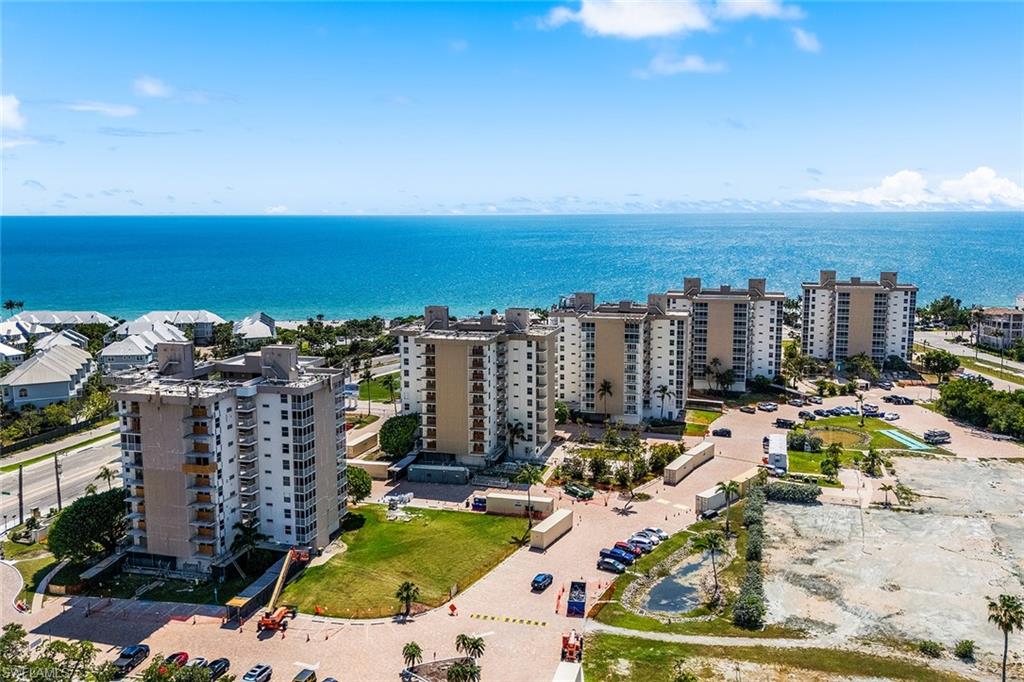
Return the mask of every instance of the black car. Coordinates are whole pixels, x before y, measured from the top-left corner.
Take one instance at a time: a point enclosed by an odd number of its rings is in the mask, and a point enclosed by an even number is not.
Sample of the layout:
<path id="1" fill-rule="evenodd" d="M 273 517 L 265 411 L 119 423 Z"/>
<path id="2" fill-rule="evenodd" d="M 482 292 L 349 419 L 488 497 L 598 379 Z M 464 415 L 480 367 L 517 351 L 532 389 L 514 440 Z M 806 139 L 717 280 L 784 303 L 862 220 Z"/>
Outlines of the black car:
<path id="1" fill-rule="evenodd" d="M 727 428 L 719 428 L 713 430 L 712 433 L 713 436 L 730 438 L 732 435 L 731 429 Z"/>
<path id="2" fill-rule="evenodd" d="M 796 426 L 796 422 L 793 420 L 781 418 L 777 418 L 775 422 L 775 426 L 779 428 L 791 429 Z"/>
<path id="3" fill-rule="evenodd" d="M 829 414 L 828 410 L 822 409 L 817 409 L 812 412 L 815 416 L 824 418 L 829 416 Z"/>
<path id="4" fill-rule="evenodd" d="M 219 658 L 210 662 L 207 667 L 210 672 L 210 679 L 215 680 L 224 674 L 230 668 L 230 661 L 226 658 Z"/>
<path id="5" fill-rule="evenodd" d="M 717 517 L 719 514 L 718 510 L 710 509 L 712 510 L 707 510 L 703 512 L 698 517 L 703 520 L 713 519 Z"/>
<path id="6" fill-rule="evenodd" d="M 553 582 L 553 575 L 546 573 L 538 573 L 531 582 L 531 589 L 534 591 L 542 591 L 548 588 Z"/>
<path id="7" fill-rule="evenodd" d="M 806 421 L 816 421 L 816 415 L 809 411 L 800 411 L 798 415 L 800 418 Z"/>
<path id="8" fill-rule="evenodd" d="M 146 645 L 135 645 L 123 648 L 119 656 L 113 663 L 117 677 L 122 677 L 126 675 L 150 655 L 150 648 Z"/>

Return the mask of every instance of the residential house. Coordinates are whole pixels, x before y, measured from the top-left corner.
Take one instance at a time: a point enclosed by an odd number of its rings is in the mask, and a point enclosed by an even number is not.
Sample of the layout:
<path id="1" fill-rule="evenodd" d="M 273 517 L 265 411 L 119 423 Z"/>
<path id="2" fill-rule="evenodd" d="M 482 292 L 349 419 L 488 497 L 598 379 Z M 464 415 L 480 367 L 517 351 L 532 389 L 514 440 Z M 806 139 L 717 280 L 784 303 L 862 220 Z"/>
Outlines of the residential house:
<path id="1" fill-rule="evenodd" d="M 97 368 L 89 352 L 75 346 L 57 345 L 44 351 L 38 352 L 0 380 L 4 402 L 10 409 L 19 410 L 29 403 L 40 409 L 52 403 L 63 402 L 83 395 L 86 382 Z"/>

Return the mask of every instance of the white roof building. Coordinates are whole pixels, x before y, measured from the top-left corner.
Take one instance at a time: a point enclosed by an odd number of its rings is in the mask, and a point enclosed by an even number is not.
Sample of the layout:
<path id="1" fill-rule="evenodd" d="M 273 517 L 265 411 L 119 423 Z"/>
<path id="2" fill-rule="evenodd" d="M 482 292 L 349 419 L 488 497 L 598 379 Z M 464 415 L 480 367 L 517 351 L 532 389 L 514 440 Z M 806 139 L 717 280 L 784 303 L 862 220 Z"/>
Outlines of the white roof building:
<path id="1" fill-rule="evenodd" d="M 0 322 L 0 340 L 8 344 L 19 347 L 23 347 L 30 338 L 46 335 L 53 331 L 49 328 L 40 324 L 15 320 L 14 318 Z"/>
<path id="2" fill-rule="evenodd" d="M 147 365 L 153 362 L 156 345 L 168 341 L 177 341 L 182 342 L 186 340 L 184 334 L 176 328 L 161 323 L 157 323 L 161 327 L 160 331 L 150 330 L 128 336 L 112 343 L 105 347 L 100 353 L 100 361 L 105 371 L 109 372 Z M 164 333 L 173 333 L 174 338 L 165 338 Z"/>
<path id="3" fill-rule="evenodd" d="M 275 320 L 265 313 L 261 312 L 255 312 L 250 315 L 233 324 L 233 333 L 244 341 L 251 342 L 268 341 L 276 338 L 276 325 Z"/>
<path id="4" fill-rule="evenodd" d="M 5 362 L 16 366 L 20 364 L 24 361 L 24 352 L 20 349 L 1 343 L 0 344 L 0 362 Z"/>
<path id="5" fill-rule="evenodd" d="M 54 327 L 71 326 L 81 324 L 101 324 L 109 326 L 116 324 L 116 320 L 109 316 L 97 311 L 52 311 L 41 310 L 37 311 L 24 311 L 14 315 L 11 319 Z"/>
<path id="6" fill-rule="evenodd" d="M 0 380 L 4 402 L 11 408 L 19 410 L 29 403 L 41 408 L 53 403 L 62 402 L 82 395 L 85 383 L 96 369 L 90 353 L 74 346 L 56 346 L 42 352 L 38 352 Z"/>
<path id="7" fill-rule="evenodd" d="M 223 318 L 216 314 L 206 310 L 167 310 L 165 311 L 152 311 L 139 317 L 136 321 L 161 322 L 174 325 L 222 324 L 226 322 Z"/>
<path id="8" fill-rule="evenodd" d="M 109 334 L 104 338 L 109 340 L 110 338 L 123 339 L 135 335 L 143 334 L 148 332 L 153 334 L 162 341 L 186 341 L 185 334 L 178 328 L 166 322 L 137 319 L 133 321 L 127 321 L 120 324 Z"/>
<path id="9" fill-rule="evenodd" d="M 83 349 L 87 348 L 89 338 L 71 329 L 63 329 L 63 330 L 49 334 L 38 339 L 35 344 L 36 351 L 46 350 L 58 346 L 71 346 Z"/>

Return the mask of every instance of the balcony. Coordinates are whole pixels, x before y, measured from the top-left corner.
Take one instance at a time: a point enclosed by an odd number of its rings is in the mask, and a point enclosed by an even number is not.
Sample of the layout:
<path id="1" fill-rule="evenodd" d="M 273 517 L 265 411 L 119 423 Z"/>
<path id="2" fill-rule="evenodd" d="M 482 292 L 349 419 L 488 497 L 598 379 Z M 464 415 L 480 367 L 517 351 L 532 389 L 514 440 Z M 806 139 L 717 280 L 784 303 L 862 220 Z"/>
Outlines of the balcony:
<path id="1" fill-rule="evenodd" d="M 425 377 L 428 379 L 432 379 L 436 378 L 436 371 L 433 367 L 426 369 L 425 373 Z"/>
<path id="2" fill-rule="evenodd" d="M 197 512 L 194 518 L 189 521 L 190 526 L 196 527 L 202 529 L 213 528 L 216 524 L 216 522 L 212 512 Z"/>
<path id="3" fill-rule="evenodd" d="M 436 426 L 436 417 L 425 417 L 424 420 L 424 424 L 422 425 L 429 426 Z"/>
<path id="4" fill-rule="evenodd" d="M 482 419 L 474 419 L 472 423 L 472 428 L 477 429 L 482 429 L 486 428 L 485 421 Z"/>
<path id="5" fill-rule="evenodd" d="M 434 392 L 430 392 L 428 391 L 425 397 L 425 401 L 428 402 L 432 402 L 430 403 L 436 402 L 436 393 Z"/>
<path id="6" fill-rule="evenodd" d="M 474 407 L 471 412 L 472 417 L 483 417 L 487 415 L 484 409 L 480 407 Z"/>
<path id="7" fill-rule="evenodd" d="M 474 405 L 481 405 L 485 404 L 485 402 L 482 396 L 478 395 L 474 395 L 472 401 L 470 402 Z M 427 410 L 430 411 L 432 410 Z"/>
<path id="8" fill-rule="evenodd" d="M 481 359 L 472 359 L 470 366 L 473 369 L 484 369 L 485 365 L 484 361 Z"/>
<path id="9" fill-rule="evenodd" d="M 211 540 L 211 544 L 206 544 L 200 545 L 197 549 L 193 554 L 193 556 L 202 557 L 212 557 L 214 554 L 214 548 Z"/>
<path id="10" fill-rule="evenodd" d="M 435 440 L 425 440 L 424 448 L 428 450 L 436 450 L 437 444 Z"/>
<path id="11" fill-rule="evenodd" d="M 432 368 L 436 366 L 436 360 L 434 356 L 429 356 L 424 359 L 424 367 Z"/>
<path id="12" fill-rule="evenodd" d="M 239 436 L 238 444 L 240 448 L 254 448 L 257 442 L 256 438 L 251 435 Z"/>
<path id="13" fill-rule="evenodd" d="M 470 440 L 475 443 L 481 443 L 485 442 L 485 436 L 483 432 L 473 432 L 472 436 Z"/>
<path id="14" fill-rule="evenodd" d="M 483 383 L 473 383 L 470 388 L 470 392 L 476 394 L 478 393 L 481 394 L 485 392 L 485 388 Z"/>
<path id="15" fill-rule="evenodd" d="M 142 528 L 135 527 L 128 530 L 128 535 L 138 538 L 146 538 L 146 531 L 144 525 L 144 522 L 139 522 L 143 524 Z"/>
<path id="16" fill-rule="evenodd" d="M 130 417 L 135 416 L 139 416 L 140 410 L 139 403 L 135 401 L 131 401 L 125 409 L 118 412 L 119 416 L 126 416 Z"/>
<path id="17" fill-rule="evenodd" d="M 484 351 L 482 347 L 473 347 L 470 353 L 470 357 L 484 357 Z"/>
<path id="18" fill-rule="evenodd" d="M 256 420 L 249 418 L 245 418 L 237 420 L 237 426 L 239 430 L 249 430 L 255 428 L 256 424 Z"/>
<path id="19" fill-rule="evenodd" d="M 260 509 L 261 505 L 257 501 L 252 501 L 247 503 L 243 503 L 240 507 L 240 511 L 244 513 L 251 514 L 256 513 Z"/>
<path id="20" fill-rule="evenodd" d="M 424 388 L 420 390 L 432 391 L 436 390 L 436 381 L 432 379 L 425 380 Z"/>
<path id="21" fill-rule="evenodd" d="M 255 463 L 258 457 L 256 451 L 253 449 L 249 449 L 244 452 L 240 451 L 238 459 L 239 463 L 244 465 L 247 464 L 251 464 Z"/>
<path id="22" fill-rule="evenodd" d="M 436 414 L 436 406 L 433 404 L 428 404 L 426 405 L 425 406 L 425 413 L 428 414 Z"/>
<path id="23" fill-rule="evenodd" d="M 315 423 L 315 418 L 313 415 L 309 415 L 309 416 L 301 418 L 293 418 L 291 421 L 291 427 L 294 429 L 301 429 L 311 425 Z"/>
<path id="24" fill-rule="evenodd" d="M 253 498 L 258 497 L 259 493 L 259 488 L 255 485 L 245 485 L 240 488 L 240 495 L 244 498 Z"/>
<path id="25" fill-rule="evenodd" d="M 217 471 L 217 467 L 216 463 L 187 463 L 182 465 L 182 472 L 187 474 L 204 475 L 214 475 Z"/>
<path id="26" fill-rule="evenodd" d="M 241 480 L 248 480 L 250 481 L 256 479 L 258 476 L 258 471 L 256 467 L 242 467 L 239 474 Z"/>
<path id="27" fill-rule="evenodd" d="M 471 379 L 474 381 L 484 381 L 485 377 L 484 372 L 477 370 L 472 371 Z"/>

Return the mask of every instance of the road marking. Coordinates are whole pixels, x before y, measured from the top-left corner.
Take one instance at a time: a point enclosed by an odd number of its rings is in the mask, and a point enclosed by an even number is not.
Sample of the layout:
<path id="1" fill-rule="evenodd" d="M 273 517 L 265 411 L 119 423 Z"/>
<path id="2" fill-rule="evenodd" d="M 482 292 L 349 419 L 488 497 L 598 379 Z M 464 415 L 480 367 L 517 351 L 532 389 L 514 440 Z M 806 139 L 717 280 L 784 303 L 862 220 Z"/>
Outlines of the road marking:
<path id="1" fill-rule="evenodd" d="M 531 619 L 499 616 L 484 614 L 472 613 L 468 616 L 472 619 L 476 619 L 494 621 L 515 624 L 543 627 L 547 627 L 547 621 L 536 621 Z"/>
<path id="2" fill-rule="evenodd" d="M 670 501 L 662 498 L 657 498 L 655 501 L 660 504 L 667 505 L 673 504 Z"/>
<path id="3" fill-rule="evenodd" d="M 686 506 L 681 504 L 673 504 L 674 507 L 682 510 L 689 511 L 689 507 Z"/>

